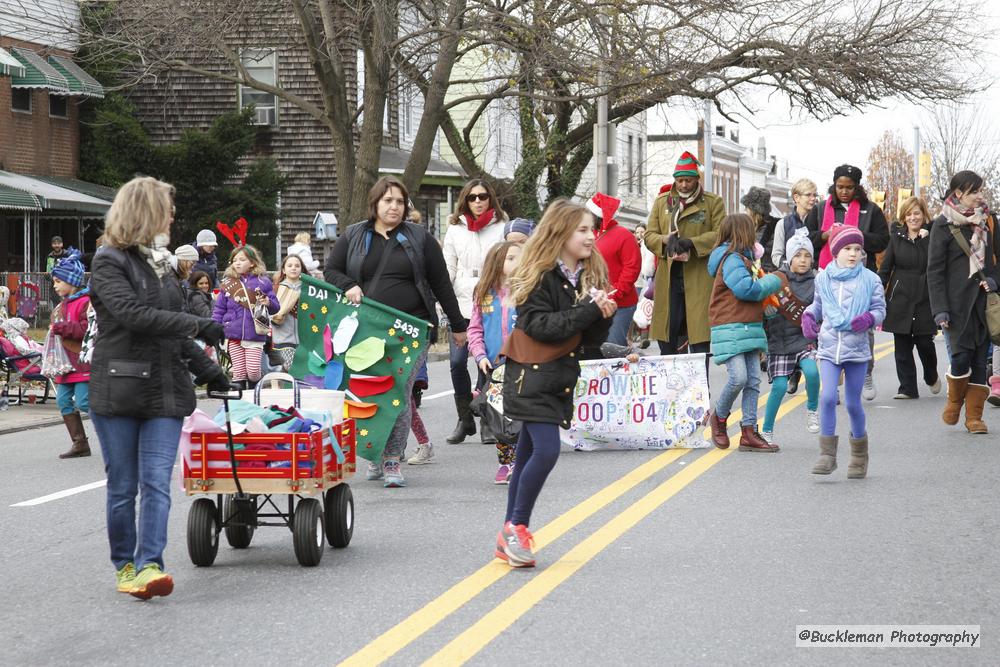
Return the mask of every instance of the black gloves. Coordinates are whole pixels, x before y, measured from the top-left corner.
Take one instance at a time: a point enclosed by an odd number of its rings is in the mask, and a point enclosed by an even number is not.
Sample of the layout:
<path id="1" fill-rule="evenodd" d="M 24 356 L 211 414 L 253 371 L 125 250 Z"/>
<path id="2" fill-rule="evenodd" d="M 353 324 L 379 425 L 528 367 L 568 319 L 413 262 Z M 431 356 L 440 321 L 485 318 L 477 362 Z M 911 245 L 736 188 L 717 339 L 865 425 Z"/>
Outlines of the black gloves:
<path id="1" fill-rule="evenodd" d="M 207 390 L 215 392 L 229 392 L 232 386 L 229 378 L 220 366 L 213 364 L 194 380 L 197 385 L 207 385 Z"/>
<path id="2" fill-rule="evenodd" d="M 677 246 L 679 250 L 678 254 L 689 253 L 694 250 L 694 244 L 692 240 L 688 238 L 677 238 Z"/>
<path id="3" fill-rule="evenodd" d="M 202 339 L 209 347 L 214 347 L 220 344 L 224 339 L 225 335 L 223 326 L 211 319 L 205 319 L 199 327 L 197 333 L 196 337 Z"/>

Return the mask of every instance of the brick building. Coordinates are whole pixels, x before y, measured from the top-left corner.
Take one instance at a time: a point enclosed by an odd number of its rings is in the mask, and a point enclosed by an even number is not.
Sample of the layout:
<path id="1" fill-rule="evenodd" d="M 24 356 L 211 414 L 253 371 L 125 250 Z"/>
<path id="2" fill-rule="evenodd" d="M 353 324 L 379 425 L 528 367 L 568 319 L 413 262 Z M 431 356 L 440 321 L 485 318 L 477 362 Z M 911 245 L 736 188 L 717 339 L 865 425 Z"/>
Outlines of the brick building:
<path id="1" fill-rule="evenodd" d="M 110 189 L 78 181 L 79 155 L 79 105 L 104 94 L 101 86 L 71 61 L 77 47 L 70 30 L 58 31 L 55 26 L 68 26 L 78 19 L 78 5 L 70 0 L 41 0 L 31 3 L 0 0 L 0 271 L 37 271 L 44 266 L 44 257 L 49 251 L 49 238 L 60 234 L 67 244 L 91 251 L 114 192 Z"/>

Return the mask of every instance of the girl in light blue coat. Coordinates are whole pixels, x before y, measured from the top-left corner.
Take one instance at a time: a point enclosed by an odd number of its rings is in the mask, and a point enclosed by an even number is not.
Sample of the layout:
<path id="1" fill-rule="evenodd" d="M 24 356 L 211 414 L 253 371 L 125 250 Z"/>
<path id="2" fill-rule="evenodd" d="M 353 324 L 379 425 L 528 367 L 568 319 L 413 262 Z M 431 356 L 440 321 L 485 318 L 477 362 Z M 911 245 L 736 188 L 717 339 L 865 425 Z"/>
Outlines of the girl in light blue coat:
<path id="1" fill-rule="evenodd" d="M 875 273 L 865 268 L 863 248 L 864 238 L 862 232 L 854 227 L 838 225 L 833 228 L 829 241 L 830 250 L 834 259 L 816 279 L 814 300 L 802 316 L 802 331 L 807 338 L 818 339 L 818 352 L 821 380 L 820 409 L 820 458 L 812 472 L 816 474 L 831 474 L 836 468 L 836 455 L 838 440 L 836 433 L 837 392 L 840 376 L 844 373 L 845 401 L 851 425 L 850 437 L 851 459 L 848 468 L 848 478 L 864 478 L 867 472 L 868 458 L 868 440 L 861 394 L 871 353 L 868 332 L 884 320 L 886 307 L 880 279 Z"/>
<path id="2" fill-rule="evenodd" d="M 781 288 L 783 279 L 777 274 L 761 275 L 759 261 L 764 251 L 756 242 L 756 229 L 753 220 L 744 213 L 725 217 L 720 225 L 718 244 L 709 257 L 708 272 L 715 278 L 709 308 L 709 323 L 711 327 L 711 350 L 715 364 L 726 364 L 727 381 L 716 402 L 715 412 L 710 416 L 713 442 L 721 450 L 730 446 L 726 421 L 736 398 L 742 391 L 742 407 L 740 451 L 775 452 L 780 448 L 765 441 L 757 429 L 757 409 L 760 379 L 760 352 L 767 352 L 767 340 L 763 324 L 763 300 Z"/>

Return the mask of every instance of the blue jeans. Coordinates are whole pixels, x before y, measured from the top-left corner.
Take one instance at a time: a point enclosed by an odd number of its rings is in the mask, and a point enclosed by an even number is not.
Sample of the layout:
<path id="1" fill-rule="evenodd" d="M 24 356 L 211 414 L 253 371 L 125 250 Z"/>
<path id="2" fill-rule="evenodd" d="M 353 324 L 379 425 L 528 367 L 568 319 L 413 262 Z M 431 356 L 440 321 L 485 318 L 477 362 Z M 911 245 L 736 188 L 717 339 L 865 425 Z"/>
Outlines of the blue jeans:
<path id="1" fill-rule="evenodd" d="M 627 337 L 629 328 L 632 322 L 633 316 L 636 310 L 636 305 L 617 309 L 613 317 L 612 322 L 608 336 L 607 342 L 622 346 L 627 345 Z"/>
<path id="2" fill-rule="evenodd" d="M 471 396 L 472 392 L 472 383 L 468 368 L 469 349 L 467 343 L 460 347 L 456 345 L 453 337 L 449 335 L 450 369 L 453 387 L 456 396 Z"/>
<path id="3" fill-rule="evenodd" d="M 725 361 L 727 372 L 727 381 L 719 395 L 716 405 L 716 415 L 721 419 L 727 419 L 737 396 L 742 391 L 742 399 L 741 403 L 742 411 L 741 426 L 757 426 L 757 405 L 759 397 L 760 375 L 760 368 L 759 353 L 755 351 L 734 355 Z"/>
<path id="4" fill-rule="evenodd" d="M 99 437 L 107 478 L 107 526 L 112 562 L 117 570 L 128 562 L 134 562 L 137 570 L 153 562 L 163 568 L 162 555 L 167 543 L 168 516 L 171 504 L 170 482 L 182 427 L 182 419 L 170 417 L 137 418 L 94 414 L 90 416 Z M 141 490 L 140 506 L 137 526 L 135 500 Z"/>
<path id="5" fill-rule="evenodd" d="M 89 382 L 78 382 L 76 383 L 70 383 L 56 384 L 56 402 L 62 416 L 73 414 L 74 412 L 89 413 Z"/>

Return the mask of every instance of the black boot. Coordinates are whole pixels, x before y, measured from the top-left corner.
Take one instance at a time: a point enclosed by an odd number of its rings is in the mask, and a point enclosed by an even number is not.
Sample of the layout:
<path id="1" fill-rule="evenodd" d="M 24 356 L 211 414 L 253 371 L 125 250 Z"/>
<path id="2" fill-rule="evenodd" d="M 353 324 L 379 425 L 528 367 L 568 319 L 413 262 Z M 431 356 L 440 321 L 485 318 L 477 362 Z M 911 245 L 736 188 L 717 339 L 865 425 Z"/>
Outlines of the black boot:
<path id="1" fill-rule="evenodd" d="M 800 370 L 796 368 L 793 372 L 789 378 L 787 388 L 787 394 L 791 395 L 795 394 L 798 388 L 799 384 L 802 374 Z"/>
<path id="2" fill-rule="evenodd" d="M 470 409 L 470 404 L 472 399 L 471 395 L 460 396 L 456 394 L 455 399 L 456 408 L 458 413 L 458 421 L 453 433 L 446 438 L 446 442 L 450 444 L 458 444 L 463 442 L 466 437 L 475 435 L 477 432 L 474 417 Z"/>
<path id="3" fill-rule="evenodd" d="M 488 445 L 497 445 L 497 439 L 487 423 L 484 419 L 480 419 L 480 425 L 481 443 Z"/>

